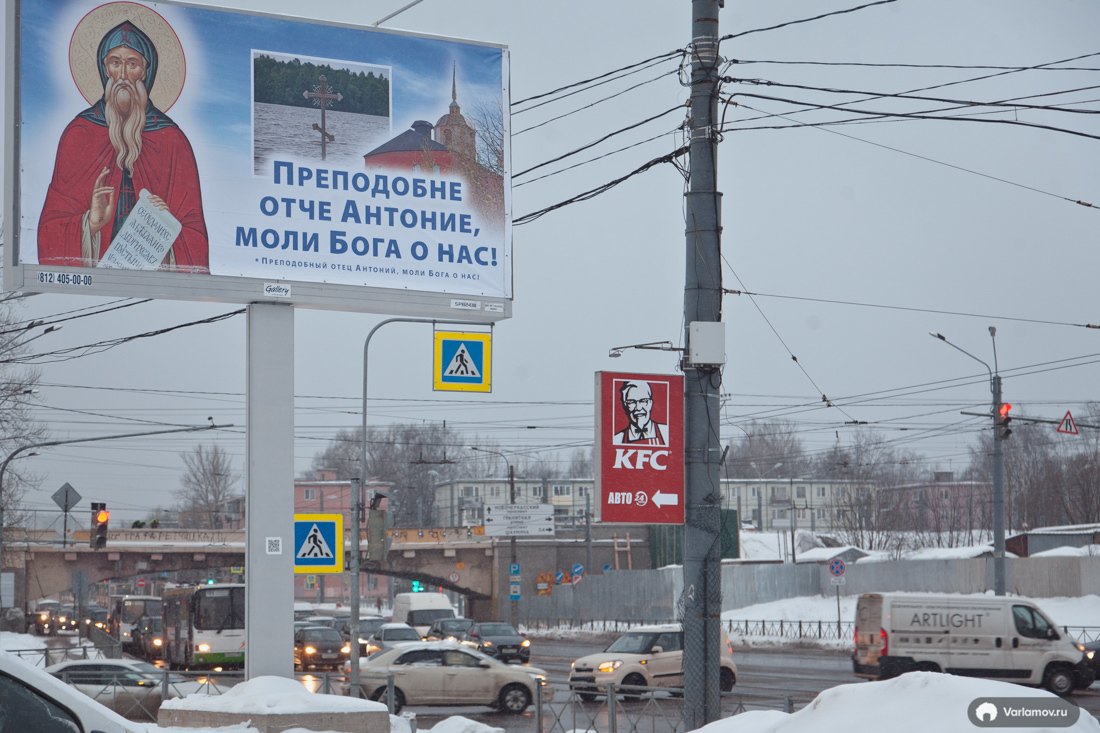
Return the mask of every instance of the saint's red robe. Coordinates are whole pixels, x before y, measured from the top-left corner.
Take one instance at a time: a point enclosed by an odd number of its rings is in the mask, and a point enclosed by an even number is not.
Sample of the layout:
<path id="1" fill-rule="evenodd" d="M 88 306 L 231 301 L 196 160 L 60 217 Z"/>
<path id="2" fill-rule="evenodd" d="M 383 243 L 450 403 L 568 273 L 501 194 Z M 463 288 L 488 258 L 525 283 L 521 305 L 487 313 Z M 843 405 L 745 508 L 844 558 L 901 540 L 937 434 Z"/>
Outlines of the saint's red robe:
<path id="1" fill-rule="evenodd" d="M 61 136 L 53 174 L 38 227 L 38 255 L 40 265 L 90 266 L 81 260 L 81 219 L 90 208 L 92 193 L 96 179 L 105 167 L 111 169 L 104 184 L 114 187 L 117 202 L 122 180 L 122 171 L 115 162 L 116 152 L 110 142 L 106 126 L 90 120 L 86 112 L 72 121 Z M 169 125 L 143 131 L 141 152 L 134 164 L 133 187 L 135 194 L 143 188 L 163 199 L 169 211 L 183 226 L 171 249 L 176 265 L 173 271 L 209 273 L 208 237 L 203 212 L 197 167 L 193 151 L 186 137 L 178 127 L 169 121 Z M 100 256 L 104 255 L 112 239 L 113 217 L 100 231 Z M 169 269 L 167 258 L 161 269 Z"/>

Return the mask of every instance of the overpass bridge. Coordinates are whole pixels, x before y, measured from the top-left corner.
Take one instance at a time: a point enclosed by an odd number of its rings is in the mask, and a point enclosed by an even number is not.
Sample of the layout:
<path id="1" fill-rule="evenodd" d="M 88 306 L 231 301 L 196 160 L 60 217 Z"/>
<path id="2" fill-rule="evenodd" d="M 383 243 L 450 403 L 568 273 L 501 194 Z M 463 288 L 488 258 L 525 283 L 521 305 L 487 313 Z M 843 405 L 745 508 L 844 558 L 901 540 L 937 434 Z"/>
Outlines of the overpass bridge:
<path id="1" fill-rule="evenodd" d="M 122 529 L 110 531 L 106 549 L 94 550 L 88 546 L 87 532 L 75 532 L 68 547 L 41 537 L 7 541 L 2 555 L 4 572 L 15 572 L 15 605 L 25 607 L 27 599 L 54 597 L 72 587 L 72 570 L 87 570 L 89 583 L 164 572 L 243 566 L 245 562 L 245 532 L 241 530 Z M 507 575 L 511 559 L 508 538 L 485 537 L 481 526 L 389 530 L 391 545 L 382 563 L 367 562 L 365 534 L 360 539 L 362 572 L 414 580 L 465 595 L 468 600 L 468 615 L 481 621 L 496 618 L 508 602 Z M 518 538 L 517 559 L 521 565 L 521 586 L 524 597 L 537 595 L 536 582 L 540 573 L 564 570 L 586 562 L 587 551 L 583 529 L 559 529 L 555 538 Z M 626 525 L 593 525 L 593 566 L 648 568 L 650 564 L 647 539 L 639 527 Z M 350 553 L 350 536 L 344 547 Z"/>

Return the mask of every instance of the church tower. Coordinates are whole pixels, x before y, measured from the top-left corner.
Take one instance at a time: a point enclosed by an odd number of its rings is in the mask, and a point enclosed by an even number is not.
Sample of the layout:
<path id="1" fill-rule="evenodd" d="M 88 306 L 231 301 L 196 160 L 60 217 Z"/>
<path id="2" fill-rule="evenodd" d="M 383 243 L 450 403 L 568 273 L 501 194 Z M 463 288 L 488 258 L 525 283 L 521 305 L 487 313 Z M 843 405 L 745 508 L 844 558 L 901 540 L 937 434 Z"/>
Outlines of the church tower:
<path id="1" fill-rule="evenodd" d="M 476 162 L 476 132 L 466 121 L 462 114 L 457 99 L 456 68 L 453 72 L 452 85 L 452 100 L 449 107 L 449 112 L 441 117 L 435 125 L 432 134 L 435 141 L 443 145 L 452 153 Z"/>

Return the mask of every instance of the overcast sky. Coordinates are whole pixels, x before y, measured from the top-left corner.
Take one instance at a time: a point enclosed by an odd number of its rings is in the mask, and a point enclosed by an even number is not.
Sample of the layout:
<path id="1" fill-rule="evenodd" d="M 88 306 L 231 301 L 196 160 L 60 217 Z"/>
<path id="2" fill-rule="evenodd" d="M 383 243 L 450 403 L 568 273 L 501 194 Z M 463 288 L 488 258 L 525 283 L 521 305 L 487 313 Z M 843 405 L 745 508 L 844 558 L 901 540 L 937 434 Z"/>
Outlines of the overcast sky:
<path id="1" fill-rule="evenodd" d="M 1027 414 L 1056 419 L 1098 396 L 1100 331 L 1069 324 L 1100 323 L 1096 294 L 1099 211 L 1072 201 L 1100 202 L 1100 139 L 995 121 L 1020 121 L 1100 136 L 1096 115 L 1016 108 L 945 111 L 985 122 L 902 119 L 781 130 L 744 128 L 858 118 L 757 97 L 733 97 L 719 151 L 725 286 L 768 295 L 725 298 L 727 347 L 722 438 L 735 440 L 750 417 L 780 416 L 797 421 L 812 452 L 851 440 L 854 419 L 927 456 L 930 468 L 961 470 L 983 421 L 958 415 L 989 406 L 986 368 L 927 335 L 934 330 L 992 364 L 988 326 L 997 326 L 997 354 L 1007 400 Z M 496 327 L 493 392 L 485 397 L 432 393 L 430 327 L 389 325 L 372 342 L 371 423 L 434 420 L 551 462 L 592 439 L 593 373 L 598 370 L 673 372 L 675 354 L 634 350 L 610 360 L 609 347 L 682 338 L 684 263 L 683 177 L 664 164 L 588 202 L 574 204 L 514 230 L 514 317 Z M 24 461 L 43 481 L 28 504 L 56 512 L 48 496 L 67 480 L 89 501 L 106 501 L 123 523 L 173 501 L 183 465 L 178 455 L 201 441 L 221 443 L 243 469 L 245 316 L 125 344 L 103 353 L 40 366 L 43 387 L 35 413 L 58 439 L 123 432 L 164 424 L 234 423 L 234 431 L 55 449 Z M 902 0 L 857 12 L 725 41 L 722 56 L 743 61 L 726 71 L 729 77 L 891 95 L 995 73 L 999 70 L 761 63 L 765 61 L 1028 67 L 1099 52 L 1100 5 L 1069 0 Z M 534 3 L 424 0 L 385 27 L 504 44 L 510 48 L 512 100 L 516 101 L 683 47 L 690 41 L 690 2 L 663 0 Z M 296 317 L 296 465 L 300 472 L 338 429 L 359 424 L 363 337 L 384 315 L 299 310 Z M 513 171 L 519 172 L 681 104 L 689 97 L 670 60 L 624 79 L 512 116 Z M 614 179 L 680 146 L 681 109 L 578 155 L 515 180 L 513 213 L 516 218 Z M 1097 70 L 1031 70 L 921 92 L 949 100 L 1000 101 L 1040 94 L 1022 103 L 1100 111 L 1100 89 L 1050 94 L 1100 85 L 1100 55 L 1060 65 Z M 65 323 L 62 330 L 33 342 L 42 351 L 144 332 L 232 311 L 238 306 L 161 301 Z M 209 6 L 293 14 L 369 26 L 406 1 L 242 1 Z M 720 17 L 722 35 L 752 30 L 854 6 L 860 2 L 731 2 Z M 730 82 L 722 90 L 821 104 L 851 103 L 862 96 Z M 17 307 L 18 318 L 39 318 L 109 302 L 100 298 L 36 295 Z M 875 99 L 850 106 L 857 110 L 917 113 L 958 104 Z M 539 176 L 655 136 L 655 140 L 538 182 Z M 521 131 L 659 76 L 659 80 L 528 132 Z"/>

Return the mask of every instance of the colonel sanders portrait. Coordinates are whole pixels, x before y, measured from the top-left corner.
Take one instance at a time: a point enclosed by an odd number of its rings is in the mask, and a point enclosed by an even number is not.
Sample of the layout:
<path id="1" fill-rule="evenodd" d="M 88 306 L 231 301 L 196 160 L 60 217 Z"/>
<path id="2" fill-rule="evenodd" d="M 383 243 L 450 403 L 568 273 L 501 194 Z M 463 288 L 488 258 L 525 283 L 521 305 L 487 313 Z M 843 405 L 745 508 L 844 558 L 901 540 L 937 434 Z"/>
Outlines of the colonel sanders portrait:
<path id="1" fill-rule="evenodd" d="M 619 388 L 620 403 L 628 424 L 623 430 L 615 434 L 614 444 L 667 445 L 667 425 L 655 422 L 652 418 L 653 402 L 653 393 L 649 382 L 637 380 L 627 380 Z"/>

